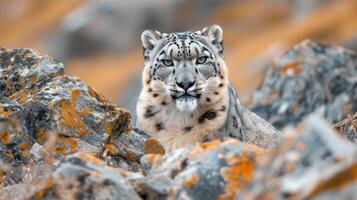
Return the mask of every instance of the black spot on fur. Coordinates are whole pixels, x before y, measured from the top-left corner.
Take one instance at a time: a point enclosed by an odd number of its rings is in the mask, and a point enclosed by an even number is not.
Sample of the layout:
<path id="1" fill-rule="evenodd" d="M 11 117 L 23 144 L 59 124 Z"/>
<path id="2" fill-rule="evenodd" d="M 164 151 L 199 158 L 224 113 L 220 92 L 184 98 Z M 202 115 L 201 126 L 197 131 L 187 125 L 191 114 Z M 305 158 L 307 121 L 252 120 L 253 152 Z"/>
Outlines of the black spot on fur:
<path id="1" fill-rule="evenodd" d="M 211 100 L 208 96 L 206 99 L 207 102 L 211 102 Z"/>
<path id="2" fill-rule="evenodd" d="M 214 93 L 215 95 L 219 95 L 219 92 L 215 91 Z"/>
<path id="3" fill-rule="evenodd" d="M 161 105 L 167 105 L 167 104 L 164 100 L 163 102 L 162 100 Z"/>
<path id="4" fill-rule="evenodd" d="M 223 111 L 222 112 L 226 110 L 226 106 L 223 105 L 221 108 L 220 110 L 219 108 L 219 111 Z"/>
<path id="5" fill-rule="evenodd" d="M 150 88 L 149 87 L 148 92 L 152 92 L 152 88 Z"/>
<path id="6" fill-rule="evenodd" d="M 220 82 L 219 87 L 223 87 L 224 85 L 225 84 L 221 83 Z"/>
<path id="7" fill-rule="evenodd" d="M 215 118 L 217 115 L 217 113 L 215 111 L 211 110 L 208 111 L 201 115 L 198 119 L 198 123 L 201 124 L 205 122 L 205 119 L 211 120 Z"/>
<path id="8" fill-rule="evenodd" d="M 221 77 L 219 78 L 224 79 L 224 76 L 222 75 L 219 76 Z"/>
<path id="9" fill-rule="evenodd" d="M 193 126 L 188 126 L 183 128 L 184 130 L 184 131 L 188 132 L 192 130 Z"/>
<path id="10" fill-rule="evenodd" d="M 155 116 L 159 111 L 154 112 L 156 111 L 154 111 L 155 107 L 153 106 L 148 106 L 145 111 L 144 116 L 146 118 L 150 118 Z"/>
<path id="11" fill-rule="evenodd" d="M 155 127 L 157 130 L 158 131 L 160 131 L 166 128 L 164 127 L 163 123 L 160 122 L 156 124 Z"/>
<path id="12" fill-rule="evenodd" d="M 159 96 L 159 94 L 155 94 L 157 93 L 153 94 L 153 96 L 154 98 Z"/>

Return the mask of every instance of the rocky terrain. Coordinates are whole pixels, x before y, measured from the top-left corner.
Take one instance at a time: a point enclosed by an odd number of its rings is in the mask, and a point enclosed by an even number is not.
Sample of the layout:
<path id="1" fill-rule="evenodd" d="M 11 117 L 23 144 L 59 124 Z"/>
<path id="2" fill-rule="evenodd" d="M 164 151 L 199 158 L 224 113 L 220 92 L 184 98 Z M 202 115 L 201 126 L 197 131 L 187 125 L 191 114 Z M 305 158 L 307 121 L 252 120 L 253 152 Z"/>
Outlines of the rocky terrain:
<path id="1" fill-rule="evenodd" d="M 176 150 L 167 154 L 162 146 L 143 132 L 132 127 L 130 113 L 125 109 L 108 101 L 78 78 L 64 74 L 64 64 L 30 49 L 0 49 L 0 199 L 260 199 L 357 199 L 357 187 L 357 54 L 342 48 L 318 44 L 311 41 L 303 41 L 275 59 L 260 86 L 251 98 L 250 108 L 279 128 L 283 128 L 284 141 L 274 149 L 266 149 L 232 139 L 221 141 L 216 140 Z"/>

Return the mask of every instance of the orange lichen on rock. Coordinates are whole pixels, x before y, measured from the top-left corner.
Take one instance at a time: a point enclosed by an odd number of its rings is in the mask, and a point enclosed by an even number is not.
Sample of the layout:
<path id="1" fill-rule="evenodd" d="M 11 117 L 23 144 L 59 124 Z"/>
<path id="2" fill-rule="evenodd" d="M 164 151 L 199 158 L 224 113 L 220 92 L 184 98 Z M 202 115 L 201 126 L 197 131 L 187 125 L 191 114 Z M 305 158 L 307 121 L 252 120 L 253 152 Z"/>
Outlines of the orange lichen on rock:
<path id="1" fill-rule="evenodd" d="M 161 155 L 157 154 L 147 154 L 146 157 L 148 159 L 148 163 L 152 165 L 157 161 L 157 159 L 161 157 Z"/>
<path id="2" fill-rule="evenodd" d="M 330 178 L 326 180 L 324 180 L 317 184 L 311 191 L 308 196 L 308 200 L 309 199 L 315 196 L 315 195 L 323 193 L 325 191 L 331 190 L 338 189 L 357 181 L 357 162 L 356 162 L 351 165 L 351 166 L 344 170 L 336 174 L 335 174 Z"/>
<path id="3" fill-rule="evenodd" d="M 138 156 L 133 152 L 128 151 L 122 156 L 125 158 L 129 160 L 134 162 L 138 162 L 139 160 Z"/>
<path id="4" fill-rule="evenodd" d="M 216 147 L 218 145 L 222 143 L 220 140 L 211 140 L 213 141 L 202 143 L 201 142 L 200 147 L 206 150 L 209 150 Z"/>
<path id="5" fill-rule="evenodd" d="M 303 69 L 303 68 L 298 65 L 301 64 L 297 61 L 292 61 L 294 62 L 287 63 L 281 68 L 280 73 L 283 75 L 287 75 L 291 76 L 292 75 L 296 75 L 300 73 Z"/>
<path id="6" fill-rule="evenodd" d="M 47 138 L 48 138 L 48 134 L 47 134 L 45 129 L 40 129 L 42 130 L 35 130 L 35 133 L 34 131 L 36 138 L 37 142 L 42 145 L 43 144 L 45 143 Z"/>
<path id="7" fill-rule="evenodd" d="M 231 156 L 227 158 L 227 162 L 232 164 L 234 164 L 226 167 L 222 167 L 220 172 L 222 177 L 225 181 L 226 182 L 225 189 L 225 193 L 220 195 L 219 194 L 219 199 L 234 199 L 236 194 L 238 190 L 243 188 L 251 179 L 253 174 L 252 174 L 255 166 L 254 162 L 250 159 L 249 154 L 249 152 L 243 151 L 241 156 Z"/>
<path id="8" fill-rule="evenodd" d="M 34 76 L 33 76 L 29 78 L 29 81 L 32 83 L 36 83 L 38 81 L 38 77 Z"/>
<path id="9" fill-rule="evenodd" d="M 76 88 L 74 89 L 72 89 L 70 97 L 70 101 L 73 105 L 75 103 L 78 96 L 81 91 L 80 89 Z"/>
<path id="10" fill-rule="evenodd" d="M 62 146 L 57 146 L 54 148 L 54 152 L 58 154 L 64 154 L 64 155 L 69 153 L 66 153 L 66 149 Z"/>
<path id="11" fill-rule="evenodd" d="M 119 155 L 119 149 L 113 144 L 109 142 L 110 143 L 106 143 L 105 146 L 105 152 L 106 152 L 111 155 Z"/>
<path id="12" fill-rule="evenodd" d="M 20 152 L 22 156 L 22 157 L 26 157 L 28 154 L 31 147 L 30 145 L 32 144 L 22 143 L 17 146 L 19 147 L 17 147 Z"/>
<path id="13" fill-rule="evenodd" d="M 144 154 L 159 154 L 163 155 L 165 154 L 165 150 L 164 148 L 157 140 L 153 139 L 149 139 L 145 141 L 143 146 L 143 150 Z"/>
<path id="14" fill-rule="evenodd" d="M 84 160 L 89 161 L 96 164 L 103 164 L 103 161 L 91 155 L 84 152 L 79 151 L 79 152 L 76 153 L 76 155 L 77 155 Z"/>
<path id="15" fill-rule="evenodd" d="M 72 153 L 78 150 L 78 143 L 74 138 L 66 136 L 60 135 L 59 135 L 57 139 L 57 145 L 54 152 L 64 154 Z"/>
<path id="16" fill-rule="evenodd" d="M 21 90 L 17 92 L 8 98 L 11 98 L 9 99 L 15 100 L 21 104 L 25 103 L 27 99 L 28 94 L 25 90 Z"/>
<path id="17" fill-rule="evenodd" d="M 12 138 L 10 133 L 6 130 L 2 130 L 1 132 L 0 130 L 0 139 L 1 143 L 6 144 L 10 143 L 11 142 L 11 138 Z"/>
<path id="18" fill-rule="evenodd" d="M 190 189 L 191 188 L 193 187 L 199 182 L 200 178 L 198 175 L 192 175 L 192 176 L 184 181 L 183 186 Z"/>
<path id="19" fill-rule="evenodd" d="M 80 136 L 82 136 L 86 134 L 86 132 L 85 125 L 80 116 L 75 110 L 71 103 L 70 103 L 65 100 L 61 100 L 59 106 L 60 104 L 60 111 L 62 120 L 64 125 L 69 126 L 74 128 Z"/>
<path id="20" fill-rule="evenodd" d="M 113 125 L 110 123 L 105 119 L 103 119 L 102 122 L 104 129 L 106 134 L 111 135 L 112 135 L 113 129 Z"/>
<path id="21" fill-rule="evenodd" d="M 4 111 L 4 110 L 0 113 L 2 116 L 3 117 L 8 117 L 9 116 L 11 112 L 9 111 Z"/>

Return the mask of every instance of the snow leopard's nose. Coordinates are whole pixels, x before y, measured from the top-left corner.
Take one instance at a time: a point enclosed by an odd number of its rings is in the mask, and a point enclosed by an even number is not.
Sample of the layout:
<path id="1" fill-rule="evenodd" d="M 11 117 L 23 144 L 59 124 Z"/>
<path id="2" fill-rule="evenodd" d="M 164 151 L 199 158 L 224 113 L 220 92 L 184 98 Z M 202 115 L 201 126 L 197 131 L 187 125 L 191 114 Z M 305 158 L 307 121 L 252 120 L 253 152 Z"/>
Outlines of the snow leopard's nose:
<path id="1" fill-rule="evenodd" d="M 186 90 L 193 86 L 195 83 L 195 81 L 193 80 L 182 80 L 184 81 L 176 82 L 177 86 L 178 86 L 183 89 Z"/>
<path id="2" fill-rule="evenodd" d="M 185 90 L 187 90 L 195 84 L 194 70 L 193 66 L 189 63 L 185 61 L 183 63 L 182 61 L 176 69 L 175 77 L 176 81 L 176 85 L 181 88 Z"/>

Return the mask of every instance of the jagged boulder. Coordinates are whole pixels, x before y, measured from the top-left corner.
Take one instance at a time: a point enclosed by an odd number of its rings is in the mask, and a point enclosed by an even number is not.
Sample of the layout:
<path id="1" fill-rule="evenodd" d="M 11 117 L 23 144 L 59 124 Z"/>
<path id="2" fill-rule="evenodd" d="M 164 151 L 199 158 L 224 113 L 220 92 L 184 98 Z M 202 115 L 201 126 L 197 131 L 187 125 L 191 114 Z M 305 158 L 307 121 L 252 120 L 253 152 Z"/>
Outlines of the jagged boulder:
<path id="1" fill-rule="evenodd" d="M 0 48 L 0 95 L 3 96 L 8 97 L 21 90 L 26 89 L 30 89 L 36 84 L 40 82 L 49 82 L 53 78 L 64 74 L 64 69 L 63 64 L 55 60 L 50 57 L 42 55 L 36 51 L 32 49 L 26 48 L 6 49 Z"/>
<path id="2" fill-rule="evenodd" d="M 341 120 L 349 114 L 357 112 L 357 55 L 353 52 L 343 48 L 319 44 L 313 42 L 309 40 L 306 40 L 290 49 L 280 56 L 276 57 L 268 71 L 263 81 L 259 87 L 252 95 L 249 108 L 265 119 L 272 123 L 276 128 L 281 128 L 287 125 L 296 125 L 302 121 L 306 116 L 312 113 L 318 114 L 333 123 Z"/>
<path id="3" fill-rule="evenodd" d="M 50 83 L 35 85 L 31 90 L 22 90 L 12 95 L 12 99 L 19 100 L 30 113 L 30 119 L 29 126 L 30 132 L 40 144 L 44 144 L 52 133 L 57 137 L 57 145 L 53 152 L 63 155 L 77 151 L 85 151 L 94 155 L 99 155 L 104 147 L 105 142 L 111 134 L 118 134 L 129 130 L 130 120 L 130 114 L 124 109 L 116 105 L 107 102 L 81 80 L 75 77 L 65 75 L 54 78 Z M 25 95 L 25 100 L 22 99 Z"/>
<path id="4" fill-rule="evenodd" d="M 123 168 L 132 171 L 140 171 L 139 163 L 140 157 L 144 154 L 146 142 L 153 143 L 148 136 L 131 130 L 130 113 L 125 109 L 109 102 L 78 78 L 64 74 L 64 68 L 63 64 L 47 56 L 42 55 L 31 49 L 0 49 L 0 156 L 0 163 L 1 185 L 5 186 L 24 181 L 24 175 L 30 179 L 50 172 L 51 165 L 57 160 L 68 154 L 80 151 L 105 159 L 107 164 Z M 157 142 L 156 146 L 161 147 Z"/>
<path id="5" fill-rule="evenodd" d="M 250 185 L 239 194 L 239 199 L 311 199 L 325 196 L 329 193 L 339 191 L 339 197 L 357 196 L 357 190 L 343 189 L 347 187 L 355 187 L 357 179 L 357 146 L 341 137 L 323 120 L 315 116 L 311 116 L 303 124 L 288 134 L 283 144 L 274 151 L 266 155 L 260 159 L 252 180 Z"/>
<path id="6" fill-rule="evenodd" d="M 146 177 L 134 182 L 135 187 L 139 194 L 149 199 L 219 199 L 229 199 L 234 198 L 238 191 L 250 182 L 256 161 L 255 156 L 265 151 L 255 146 L 242 143 L 235 139 L 231 139 L 223 142 L 214 141 L 174 151 L 164 156 L 153 154 L 146 155 L 142 159 L 142 165 L 144 166 Z"/>
<path id="7" fill-rule="evenodd" d="M 79 152 L 74 154 L 66 156 L 56 168 L 51 175 L 38 182 L 25 185 L 10 186 L 2 191 L 2 195 L 0 197 L 7 198 L 15 197 L 19 199 L 97 199 L 128 200 L 139 200 L 141 199 L 136 193 L 126 179 L 127 174 L 124 170 L 109 167 L 102 161 L 88 154 L 81 152 Z M 15 194 L 14 189 L 27 192 L 20 194 Z"/>

